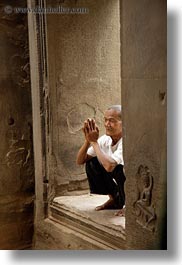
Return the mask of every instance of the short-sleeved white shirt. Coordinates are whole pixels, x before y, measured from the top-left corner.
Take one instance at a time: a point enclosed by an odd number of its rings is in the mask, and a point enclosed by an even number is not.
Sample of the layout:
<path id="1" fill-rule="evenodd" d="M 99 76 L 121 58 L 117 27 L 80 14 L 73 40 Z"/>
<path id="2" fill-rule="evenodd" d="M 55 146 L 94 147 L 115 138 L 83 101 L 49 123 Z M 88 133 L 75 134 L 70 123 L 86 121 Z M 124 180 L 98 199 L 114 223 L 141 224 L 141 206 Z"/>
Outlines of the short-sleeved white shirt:
<path id="1" fill-rule="evenodd" d="M 121 164 L 124 165 L 123 154 L 122 138 L 114 145 L 112 147 L 112 140 L 110 136 L 104 135 L 98 139 L 98 143 L 102 151 L 114 159 L 117 163 L 117 164 Z M 96 154 L 93 147 L 92 146 L 87 150 L 87 154 L 95 158 Z"/>

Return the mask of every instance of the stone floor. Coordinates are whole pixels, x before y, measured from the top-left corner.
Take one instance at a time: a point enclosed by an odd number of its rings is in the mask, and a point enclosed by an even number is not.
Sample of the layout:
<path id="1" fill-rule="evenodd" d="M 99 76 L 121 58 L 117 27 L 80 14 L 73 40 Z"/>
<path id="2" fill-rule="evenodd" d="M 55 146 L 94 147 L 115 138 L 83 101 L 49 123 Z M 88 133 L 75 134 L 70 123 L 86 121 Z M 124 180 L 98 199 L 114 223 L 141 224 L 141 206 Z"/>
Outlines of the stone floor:
<path id="1" fill-rule="evenodd" d="M 65 196 L 57 197 L 54 199 L 54 203 L 57 203 L 61 207 L 68 210 L 73 213 L 76 213 L 96 223 L 101 224 L 108 227 L 113 227 L 118 230 L 126 228 L 125 227 L 125 217 L 114 216 L 117 211 L 118 210 L 109 210 L 95 211 L 95 207 L 102 204 L 109 199 L 107 195 L 95 195 L 85 194 L 87 195 L 71 196 Z"/>

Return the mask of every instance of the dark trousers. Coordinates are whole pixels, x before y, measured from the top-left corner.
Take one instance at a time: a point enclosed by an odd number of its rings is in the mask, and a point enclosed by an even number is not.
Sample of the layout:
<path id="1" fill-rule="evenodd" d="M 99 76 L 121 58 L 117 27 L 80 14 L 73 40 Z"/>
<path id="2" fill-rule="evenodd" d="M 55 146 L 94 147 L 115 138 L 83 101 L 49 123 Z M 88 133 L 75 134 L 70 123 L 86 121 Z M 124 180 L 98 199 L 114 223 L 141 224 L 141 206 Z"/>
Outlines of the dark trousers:
<path id="1" fill-rule="evenodd" d="M 115 203 L 114 207 L 112 208 L 118 209 L 122 208 L 124 206 L 125 202 L 125 195 L 124 188 L 125 176 L 123 172 L 123 166 L 118 164 L 112 172 L 107 172 L 104 168 L 99 162 L 96 156 L 87 161 L 86 164 L 86 172 L 89 184 L 91 194 L 92 193 L 97 194 L 108 195 L 112 195 L 114 199 Z"/>

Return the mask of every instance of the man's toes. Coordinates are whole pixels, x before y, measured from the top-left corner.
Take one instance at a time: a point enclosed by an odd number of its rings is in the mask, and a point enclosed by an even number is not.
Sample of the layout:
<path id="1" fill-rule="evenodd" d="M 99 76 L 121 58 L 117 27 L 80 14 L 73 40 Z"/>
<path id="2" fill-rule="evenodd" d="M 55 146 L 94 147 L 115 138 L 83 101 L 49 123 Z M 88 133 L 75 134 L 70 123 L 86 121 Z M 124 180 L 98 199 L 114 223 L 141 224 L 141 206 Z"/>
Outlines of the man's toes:
<path id="1" fill-rule="evenodd" d="M 104 208 L 104 206 L 102 205 L 98 206 L 94 209 L 97 211 L 103 210 Z"/>

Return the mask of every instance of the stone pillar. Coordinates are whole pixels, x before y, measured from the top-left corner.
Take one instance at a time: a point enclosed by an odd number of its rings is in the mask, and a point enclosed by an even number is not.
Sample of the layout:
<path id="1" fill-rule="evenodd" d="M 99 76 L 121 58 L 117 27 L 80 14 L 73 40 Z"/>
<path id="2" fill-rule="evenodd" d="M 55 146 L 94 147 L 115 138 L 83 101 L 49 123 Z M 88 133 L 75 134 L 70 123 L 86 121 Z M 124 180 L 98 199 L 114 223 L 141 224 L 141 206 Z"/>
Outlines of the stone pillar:
<path id="1" fill-rule="evenodd" d="M 12 5 L 8 5 L 6 1 L 1 1 L 0 8 L 0 59 L 1 63 L 0 68 L 0 113 L 1 117 L 0 122 L 0 175 L 0 249 L 21 249 L 30 248 L 32 243 L 33 229 L 34 184 L 34 172 L 32 142 L 32 127 L 31 104 L 31 93 L 30 84 L 29 61 L 28 37 L 27 20 L 27 14 L 19 14 L 14 12 L 14 7 L 26 7 L 26 1 L 18 1 L 13 1 Z"/>
<path id="2" fill-rule="evenodd" d="M 121 22 L 122 26 L 121 35 L 121 74 L 123 115 L 124 133 L 124 154 L 126 177 L 126 223 L 127 249 L 166 249 L 166 144 L 166 76 L 166 39 L 167 17 L 166 1 L 162 0 L 156 0 L 152 1 L 148 0 L 123 0 L 121 3 Z"/>

